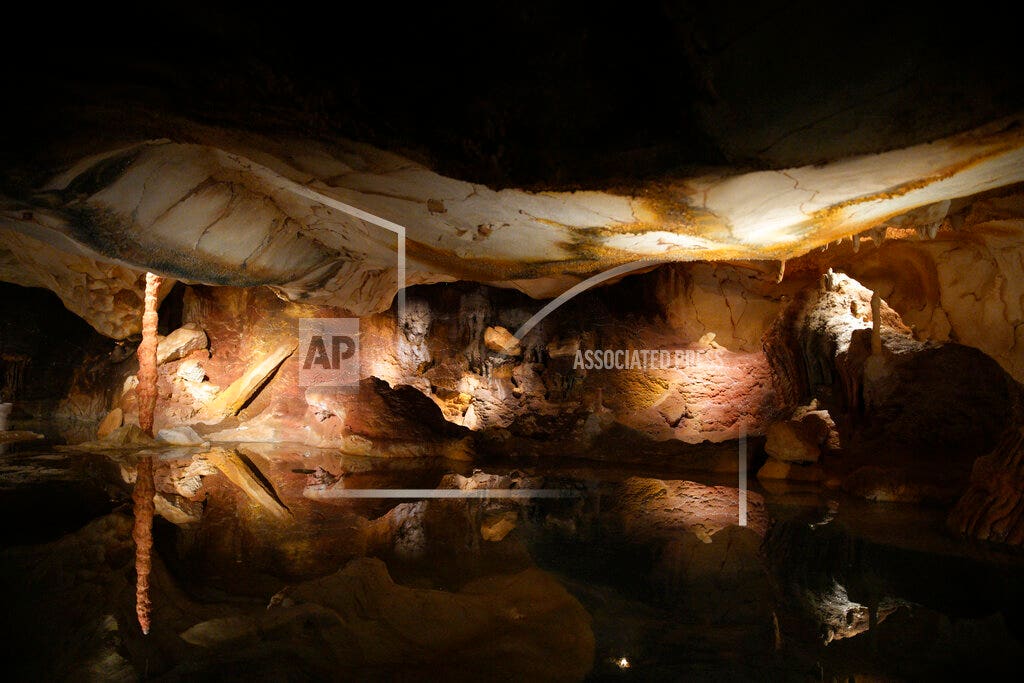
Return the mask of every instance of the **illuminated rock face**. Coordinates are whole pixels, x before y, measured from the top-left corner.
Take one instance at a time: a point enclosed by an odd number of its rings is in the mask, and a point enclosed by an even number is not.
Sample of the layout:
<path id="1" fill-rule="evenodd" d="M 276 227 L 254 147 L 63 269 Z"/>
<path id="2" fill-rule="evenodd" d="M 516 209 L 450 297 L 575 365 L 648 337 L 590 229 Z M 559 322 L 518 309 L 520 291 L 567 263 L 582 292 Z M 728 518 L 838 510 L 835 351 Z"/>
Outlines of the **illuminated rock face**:
<path id="1" fill-rule="evenodd" d="M 857 255 L 846 245 L 829 257 L 835 269 L 844 271 L 874 291 L 900 314 L 917 339 L 943 342 L 952 341 L 979 349 L 994 359 L 1019 382 L 1024 380 L 1024 261 L 1021 256 L 1024 239 L 1024 196 L 1017 191 L 975 199 L 957 210 L 955 203 L 945 224 L 959 229 L 940 230 L 934 239 L 922 239 L 916 235 L 906 239 L 891 239 L 880 245 L 864 245 Z"/>
<path id="2" fill-rule="evenodd" d="M 990 358 L 976 350 L 958 344 L 917 341 L 898 313 L 881 300 L 879 307 L 880 350 L 872 350 L 872 292 L 848 276 L 830 272 L 823 276 L 819 288 L 804 291 L 766 334 L 765 345 L 778 385 L 793 391 L 788 400 L 822 394 L 829 396 L 832 410 L 854 417 L 863 448 L 871 444 L 887 452 L 945 452 L 967 461 L 989 449 L 1005 424 L 1020 418 L 1021 387 Z"/>
<path id="3" fill-rule="evenodd" d="M 104 151 L 51 171 L 49 180 L 21 196 L 3 198 L 0 207 L 0 278 L 17 283 L 50 288 L 105 335 L 121 338 L 138 331 L 133 314 L 142 288 L 137 274 L 149 270 L 183 281 L 239 286 L 269 285 L 293 300 L 335 306 L 362 315 L 388 309 L 399 286 L 396 225 L 406 230 L 407 284 L 466 279 L 519 289 L 533 296 L 554 296 L 584 277 L 621 263 L 745 259 L 785 260 L 888 223 L 934 235 L 955 200 L 1024 181 L 1024 134 L 1014 121 L 1002 121 L 983 129 L 928 145 L 788 170 L 669 179 L 642 191 L 535 192 L 498 190 L 442 176 L 399 156 L 356 143 L 319 144 L 301 140 L 274 140 L 185 124 L 193 143 L 153 140 Z M 388 229 L 353 216 L 347 205 L 391 222 Z M 752 309 L 735 321 L 743 335 L 762 310 Z"/>
<path id="4" fill-rule="evenodd" d="M 211 344 L 162 365 L 157 428 L 205 421 L 203 437 L 215 441 L 285 441 L 396 454 L 461 453 L 460 440 L 473 433 L 486 436 L 489 446 L 508 454 L 539 447 L 547 439 L 558 440 L 566 456 L 648 458 L 675 444 L 721 443 L 738 438 L 742 430 L 757 436 L 823 387 L 836 389 L 840 409 L 865 410 L 869 420 L 895 415 L 886 433 L 912 443 L 914 436 L 943 432 L 913 427 L 919 417 L 923 424 L 983 429 L 1006 412 L 996 385 L 1010 385 L 982 354 L 919 342 L 895 309 L 881 302 L 883 348 L 892 359 L 879 377 L 864 373 L 870 350 L 872 291 L 841 273 L 817 277 L 825 252 L 795 260 L 780 284 L 771 269 L 758 262 L 674 264 L 580 296 L 556 311 L 521 340 L 518 356 L 495 350 L 495 329 L 516 330 L 540 305 L 517 293 L 466 284 L 416 287 L 408 292 L 404 319 L 393 309 L 361 318 L 360 385 L 354 393 L 308 390 L 299 383 L 299 356 L 286 357 L 245 407 L 238 425 L 217 427 L 209 412 L 217 397 L 275 349 L 293 347 L 300 318 L 348 316 L 348 311 L 334 307 L 289 302 L 266 288 L 187 287 L 182 320 L 190 334 Z M 933 390 L 913 378 L 934 376 L 927 359 L 939 360 L 954 378 L 978 389 L 971 411 L 963 411 L 954 397 L 941 410 L 913 405 L 904 395 L 924 397 Z M 921 254 L 941 240 L 875 244 L 867 240 L 856 255 L 848 245 L 832 255 L 850 272 L 864 272 L 877 283 L 903 271 L 872 268 L 888 248 Z M 114 366 L 110 375 L 115 402 L 99 405 L 94 387 L 72 391 L 82 414 L 96 420 L 120 407 L 129 421 L 137 408 L 126 366 Z M 890 297 L 912 317 L 920 312 L 910 303 L 915 285 L 904 277 L 889 285 Z M 625 364 L 609 369 L 582 362 L 609 351 Z M 701 467 L 735 469 L 735 458 L 708 454 Z M 654 452 L 629 448 L 627 443 L 646 443 Z"/>
<path id="5" fill-rule="evenodd" d="M 847 274 L 881 297 L 911 342 L 955 342 L 981 350 L 1019 381 L 1024 378 L 1023 262 L 1024 203 L 1020 189 L 1024 134 L 1008 121 L 933 144 L 795 169 L 668 180 L 643 190 L 568 192 L 498 191 L 440 175 L 416 163 L 366 145 L 266 138 L 187 124 L 190 142 L 154 140 L 108 150 L 43 174 L 49 179 L 0 207 L 0 279 L 49 288 L 104 335 L 121 339 L 137 332 L 143 269 L 151 268 L 175 280 L 224 287 L 223 296 L 205 288 L 208 309 L 193 311 L 195 346 L 222 329 L 217 357 L 201 371 L 181 363 L 207 361 L 201 349 L 184 348 L 164 371 L 162 427 L 190 422 L 262 355 L 290 342 L 299 317 L 359 316 L 363 332 L 362 377 L 413 388 L 429 398 L 451 424 L 504 441 L 563 433 L 580 456 L 601 448 L 613 429 L 653 443 L 722 442 L 762 431 L 811 393 L 815 370 L 792 377 L 761 349 L 794 300 L 807 296 L 827 269 Z M 296 358 L 290 358 L 247 410 L 249 438 L 337 446 L 350 436 L 390 433 L 348 402 L 298 391 Z M 513 333 L 543 304 L 499 290 L 518 289 L 533 297 L 550 297 L 596 272 L 633 261 L 654 271 L 629 277 L 607 298 L 599 289 L 557 310 L 515 346 Z M 654 349 L 688 354 L 671 368 L 580 369 L 576 352 Z M 65 412 L 97 420 L 115 407 L 137 415 L 132 391 L 103 406 L 92 389 L 82 388 L 65 401 Z M 404 309 L 394 300 L 398 282 L 398 237 L 373 215 L 406 229 L 407 285 L 469 280 L 489 287 L 407 288 Z M 860 295 L 852 312 L 823 311 L 854 330 L 867 328 L 871 301 Z M 844 390 L 854 405 L 862 401 L 859 358 Z M 233 428 L 218 431 L 221 440 L 243 436 Z M 360 219 L 347 206 L 368 212 Z"/>
<path id="6" fill-rule="evenodd" d="M 410 300 L 408 317 L 401 326 L 392 312 L 361 318 L 360 385 L 351 391 L 307 389 L 300 383 L 298 355 L 285 357 L 254 393 L 232 403 L 231 413 L 244 405 L 237 426 L 216 426 L 226 413 L 218 407 L 269 353 L 294 347 L 299 318 L 343 316 L 339 309 L 288 303 L 264 289 L 188 288 L 184 297 L 185 328 L 209 341 L 210 349 L 198 349 L 161 365 L 156 421 L 157 430 L 192 423 L 211 441 L 288 441 L 353 449 L 397 448 L 396 454 L 458 453 L 457 442 L 472 432 L 491 434 L 501 441 L 513 436 L 536 440 L 554 436 L 577 441 L 569 450 L 583 456 L 603 447 L 603 435 L 615 428 L 642 442 L 687 443 L 736 439 L 742 426 L 756 434 L 779 409 L 767 359 L 760 351 L 733 351 L 715 344 L 684 344 L 655 314 L 629 329 L 604 324 L 612 310 L 600 308 L 602 296 L 590 295 L 528 336 L 519 357 L 486 348 L 489 324 L 514 326 L 525 317 L 530 302 L 518 294 L 463 285 L 455 288 L 418 290 Z M 89 411 L 76 414 L 97 420 L 117 408 L 133 421 L 138 404 L 131 366 L 111 364 L 98 390 L 94 377 L 75 385 L 71 393 Z M 576 354 L 558 354 L 556 346 L 572 341 L 578 350 L 627 352 L 638 347 L 667 354 L 668 366 L 597 369 L 578 368 Z M 97 390 L 114 396 L 109 406 L 97 403 Z"/>

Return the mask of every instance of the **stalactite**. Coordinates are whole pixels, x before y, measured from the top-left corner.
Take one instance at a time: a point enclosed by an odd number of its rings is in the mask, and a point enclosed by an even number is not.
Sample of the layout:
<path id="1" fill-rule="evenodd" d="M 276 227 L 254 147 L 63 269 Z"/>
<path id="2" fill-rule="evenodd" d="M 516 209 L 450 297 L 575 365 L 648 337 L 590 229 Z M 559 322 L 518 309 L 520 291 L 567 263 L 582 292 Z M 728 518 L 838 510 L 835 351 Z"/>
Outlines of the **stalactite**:
<path id="1" fill-rule="evenodd" d="M 881 245 L 887 237 L 888 226 L 876 226 L 870 230 L 873 243 L 876 247 Z"/>
<path id="2" fill-rule="evenodd" d="M 134 516 L 133 538 L 136 548 L 136 606 L 137 616 L 142 632 L 147 635 L 150 629 L 151 609 L 149 590 L 149 579 L 151 568 L 152 534 L 155 490 L 152 459 L 143 455 L 138 462 L 136 484 L 133 492 Z M 142 325 L 142 341 L 138 349 L 139 369 L 138 378 L 139 422 L 141 429 L 152 437 L 156 399 L 157 365 L 158 294 L 163 278 L 147 272 L 144 309 Z"/>

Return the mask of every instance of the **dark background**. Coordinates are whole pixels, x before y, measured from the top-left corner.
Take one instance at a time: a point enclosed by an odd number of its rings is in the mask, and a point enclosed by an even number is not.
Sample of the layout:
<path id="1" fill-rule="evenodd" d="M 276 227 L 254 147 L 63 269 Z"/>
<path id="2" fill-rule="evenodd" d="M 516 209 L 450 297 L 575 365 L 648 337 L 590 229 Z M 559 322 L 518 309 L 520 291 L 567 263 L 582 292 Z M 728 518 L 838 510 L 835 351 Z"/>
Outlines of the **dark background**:
<path id="1" fill-rule="evenodd" d="M 175 135 L 179 118 L 275 134 L 355 138 L 404 153 L 451 175 L 488 184 L 563 188 L 633 184 L 710 165 L 749 167 L 790 166 L 932 140 L 1024 108 L 1017 22 L 996 9 L 974 2 L 952 16 L 931 5 L 800 2 L 525 2 L 448 4 L 254 2 L 232 8 L 189 1 L 135 3 L 127 8 L 86 2 L 62 9 L 45 2 L 6 12 L 0 74 L 4 95 L 1 160 L 8 169 L 60 159 L 70 140 Z"/>

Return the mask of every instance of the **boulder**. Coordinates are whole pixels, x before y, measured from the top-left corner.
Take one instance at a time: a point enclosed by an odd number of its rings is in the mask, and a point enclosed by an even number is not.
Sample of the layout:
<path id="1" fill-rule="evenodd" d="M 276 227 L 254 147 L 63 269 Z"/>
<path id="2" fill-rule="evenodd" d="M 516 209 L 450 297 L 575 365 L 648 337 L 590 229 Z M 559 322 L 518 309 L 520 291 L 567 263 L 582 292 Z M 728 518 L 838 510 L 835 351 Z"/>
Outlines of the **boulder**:
<path id="1" fill-rule="evenodd" d="M 76 445 L 74 448 L 79 450 L 133 449 L 153 447 L 157 443 L 136 424 L 125 424 L 111 432 L 105 437 L 96 441 Z"/>
<path id="2" fill-rule="evenodd" d="M 519 356 L 522 352 L 519 340 L 511 333 L 506 328 L 498 326 L 499 327 L 489 327 L 485 330 L 484 337 L 484 342 L 487 349 L 493 352 L 511 356 Z"/>
<path id="3" fill-rule="evenodd" d="M 808 425 L 820 439 L 819 443 L 825 452 L 841 450 L 842 445 L 839 432 L 834 420 L 828 410 L 820 408 L 817 399 L 811 401 L 808 405 L 797 407 L 789 419 L 799 421 Z"/>
<path id="4" fill-rule="evenodd" d="M 182 362 L 175 375 L 180 379 L 191 382 L 202 383 L 206 376 L 206 372 L 202 365 L 197 360 L 187 360 Z"/>
<path id="5" fill-rule="evenodd" d="M 122 426 L 124 416 L 121 408 L 113 408 L 100 423 L 95 434 L 98 439 L 104 439 L 115 430 Z"/>
<path id="6" fill-rule="evenodd" d="M 157 440 L 163 443 L 179 446 L 188 446 L 209 444 L 191 427 L 186 425 L 163 429 L 158 432 L 157 436 Z"/>
<path id="7" fill-rule="evenodd" d="M 235 414 L 252 398 L 274 372 L 294 351 L 298 342 L 290 341 L 279 346 L 272 351 L 255 362 L 237 379 L 219 394 L 213 400 L 207 407 L 208 417 L 216 421 Z"/>
<path id="8" fill-rule="evenodd" d="M 160 341 L 157 351 L 157 363 L 162 364 L 180 359 L 194 351 L 207 348 L 208 340 L 206 333 L 195 323 L 188 323 L 171 333 Z"/>
<path id="9" fill-rule="evenodd" d="M 820 456 L 820 442 L 828 433 L 822 434 L 816 423 L 790 420 L 771 424 L 767 431 L 766 452 L 777 460 L 785 462 L 812 463 L 817 462 Z"/>
<path id="10" fill-rule="evenodd" d="M 828 442 L 832 427 L 829 422 L 820 414 L 824 412 L 827 416 L 827 411 L 816 411 L 807 414 L 800 420 L 801 424 L 808 428 L 810 434 L 814 436 L 819 446 Z"/>

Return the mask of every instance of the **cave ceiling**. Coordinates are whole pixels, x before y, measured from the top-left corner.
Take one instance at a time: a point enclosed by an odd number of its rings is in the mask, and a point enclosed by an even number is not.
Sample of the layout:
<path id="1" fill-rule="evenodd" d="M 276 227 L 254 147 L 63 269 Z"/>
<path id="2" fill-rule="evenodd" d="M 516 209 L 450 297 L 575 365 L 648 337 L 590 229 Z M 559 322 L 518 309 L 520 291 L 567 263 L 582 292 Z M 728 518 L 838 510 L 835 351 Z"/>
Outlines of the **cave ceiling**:
<path id="1" fill-rule="evenodd" d="M 1009 22 L 980 13 L 955 19 L 898 8 L 861 5 L 822 11 L 818 4 L 667 3 L 610 8 L 589 3 L 518 3 L 495 6 L 364 9 L 337 20 L 289 5 L 253 5 L 240 12 L 187 2 L 124 10 L 113 22 L 87 7 L 69 9 L 57 26 L 39 10 L 26 9 L 2 67 L 5 99 L 0 145 L 0 280 L 51 289 L 102 333 L 121 338 L 137 331 L 142 274 L 149 269 L 181 282 L 268 287 L 292 300 L 334 305 L 361 315 L 389 308 L 399 287 L 397 235 L 340 208 L 353 207 L 406 229 L 407 284 L 468 280 L 516 288 L 536 297 L 553 297 L 588 276 L 630 262 L 767 260 L 781 262 L 891 224 L 928 237 L 975 196 L 1024 182 L 1024 91 Z"/>

